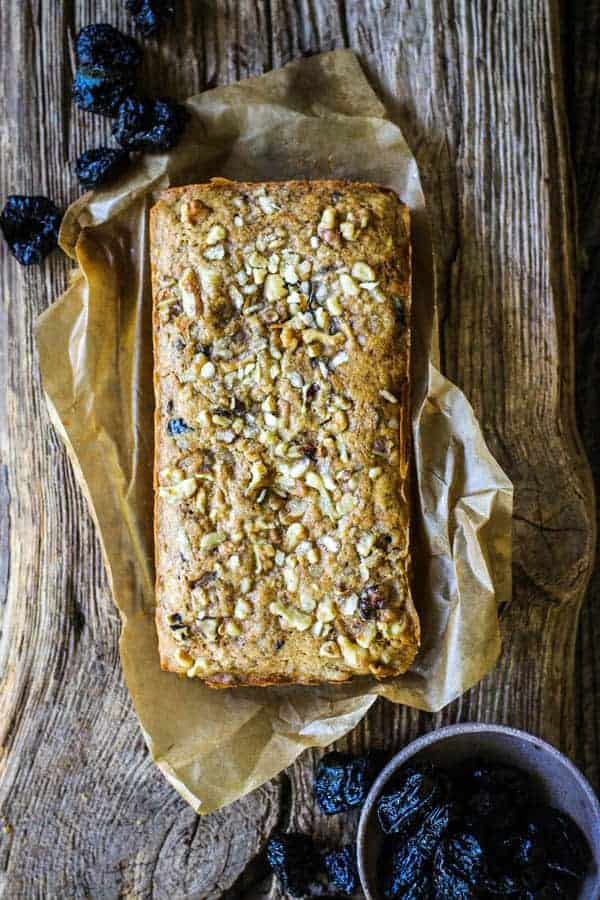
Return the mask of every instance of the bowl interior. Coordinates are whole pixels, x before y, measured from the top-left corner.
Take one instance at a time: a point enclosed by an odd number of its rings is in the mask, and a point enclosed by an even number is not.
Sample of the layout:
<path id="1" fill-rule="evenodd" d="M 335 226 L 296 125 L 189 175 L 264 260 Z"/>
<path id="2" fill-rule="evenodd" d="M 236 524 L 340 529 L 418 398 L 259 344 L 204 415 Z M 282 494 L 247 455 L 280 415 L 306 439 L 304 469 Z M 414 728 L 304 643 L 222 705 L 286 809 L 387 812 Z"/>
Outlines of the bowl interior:
<path id="1" fill-rule="evenodd" d="M 471 756 L 484 756 L 493 761 L 499 761 L 517 766 L 530 774 L 538 800 L 551 805 L 570 815 L 586 836 L 594 858 L 589 875 L 581 887 L 580 900 L 596 900 L 600 895 L 600 822 L 597 801 L 580 775 L 562 760 L 560 755 L 532 737 L 494 731 L 451 733 L 398 761 L 398 765 L 394 767 L 392 762 L 374 785 L 365 805 L 359 829 L 359 868 L 366 900 L 382 900 L 376 884 L 376 866 L 382 839 L 376 816 L 376 799 L 397 770 L 408 761 L 426 760 L 444 767 L 449 767 Z"/>

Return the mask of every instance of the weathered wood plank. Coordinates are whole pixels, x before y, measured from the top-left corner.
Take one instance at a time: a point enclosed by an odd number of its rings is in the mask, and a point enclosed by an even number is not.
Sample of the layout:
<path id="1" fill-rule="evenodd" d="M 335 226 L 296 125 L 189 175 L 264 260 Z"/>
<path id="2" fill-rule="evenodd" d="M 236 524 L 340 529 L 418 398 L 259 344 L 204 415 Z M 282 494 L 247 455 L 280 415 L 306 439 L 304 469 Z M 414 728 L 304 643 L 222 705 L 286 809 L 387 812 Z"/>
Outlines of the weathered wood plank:
<path id="1" fill-rule="evenodd" d="M 591 554 L 589 483 L 573 426 L 573 220 L 568 185 L 556 1 L 476 0 L 364 0 L 362 4 L 314 0 L 215 0 L 204 17 L 193 0 L 185 0 L 178 30 L 148 45 L 143 80 L 150 90 L 184 96 L 207 84 L 226 83 L 282 64 L 299 55 L 349 44 L 360 52 L 372 79 L 402 123 L 420 165 L 430 206 L 436 251 L 443 367 L 466 391 L 482 419 L 490 445 L 516 482 L 515 599 L 506 614 L 506 653 L 496 672 L 437 718 L 380 702 L 347 742 L 355 748 L 371 743 L 390 747 L 421 730 L 459 719 L 493 719 L 526 726 L 573 751 L 572 660 L 576 613 Z M 292 792 L 285 776 L 223 813 L 198 821 L 149 762 L 121 679 L 117 655 L 118 628 L 90 518 L 44 409 L 32 340 L 34 318 L 65 285 L 67 265 L 57 257 L 38 272 L 20 271 L 2 248 L 1 372 L 7 384 L 2 450 L 6 471 L 0 492 L 6 553 L 0 573 L 4 619 L 0 656 L 3 678 L 0 714 L 2 756 L 1 815 L 13 830 L 0 836 L 0 872 L 6 897 L 256 897 L 271 890 L 259 851 L 275 822 L 340 837 L 353 823 L 327 823 L 315 813 L 309 790 L 314 754 L 308 753 L 291 769 Z M 66 204 L 78 192 L 68 164 L 86 147 L 107 139 L 110 124 L 72 109 L 68 100 L 74 34 L 82 24 L 103 19 L 132 31 L 122 5 L 109 2 L 18 3 L 0 3 L 1 191 L 41 191 Z"/>
<path id="2" fill-rule="evenodd" d="M 598 395 L 600 384 L 600 319 L 598 315 L 598 293 L 600 285 L 600 183 L 598 179 L 600 160 L 600 74 L 597 48 L 600 37 L 600 3 L 594 0 L 583 3 L 566 5 L 564 53 L 567 79 L 567 102 L 571 131 L 571 146 L 575 171 L 579 216 L 580 253 L 578 257 L 580 281 L 576 351 L 577 411 L 579 425 L 596 486 L 600 485 L 600 423 L 598 419 Z M 577 701 L 576 706 L 577 759 L 596 788 L 600 789 L 600 666 L 598 654 L 600 642 L 600 548 L 597 543 L 595 569 L 588 589 L 579 627 L 576 672 Z"/>

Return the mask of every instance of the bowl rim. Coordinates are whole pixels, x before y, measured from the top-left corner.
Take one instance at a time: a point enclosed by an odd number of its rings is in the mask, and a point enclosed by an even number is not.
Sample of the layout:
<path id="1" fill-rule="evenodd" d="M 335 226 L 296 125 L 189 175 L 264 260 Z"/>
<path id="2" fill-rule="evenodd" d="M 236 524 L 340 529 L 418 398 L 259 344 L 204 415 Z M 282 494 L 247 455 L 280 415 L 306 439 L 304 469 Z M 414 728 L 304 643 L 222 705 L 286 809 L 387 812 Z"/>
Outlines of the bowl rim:
<path id="1" fill-rule="evenodd" d="M 598 823 L 594 829 L 600 844 L 600 802 L 589 781 L 568 757 L 548 742 L 531 733 L 509 726 L 490 723 L 457 723 L 428 732 L 416 738 L 395 754 L 381 771 L 372 785 L 368 793 L 360 815 L 357 832 L 357 864 L 361 886 L 366 898 L 372 898 L 365 863 L 368 822 L 375 802 L 384 784 L 397 769 L 418 752 L 448 737 L 459 734 L 494 733 L 509 736 L 536 746 L 569 771 L 591 804 L 593 815 Z M 595 843 L 591 850 L 597 854 Z"/>

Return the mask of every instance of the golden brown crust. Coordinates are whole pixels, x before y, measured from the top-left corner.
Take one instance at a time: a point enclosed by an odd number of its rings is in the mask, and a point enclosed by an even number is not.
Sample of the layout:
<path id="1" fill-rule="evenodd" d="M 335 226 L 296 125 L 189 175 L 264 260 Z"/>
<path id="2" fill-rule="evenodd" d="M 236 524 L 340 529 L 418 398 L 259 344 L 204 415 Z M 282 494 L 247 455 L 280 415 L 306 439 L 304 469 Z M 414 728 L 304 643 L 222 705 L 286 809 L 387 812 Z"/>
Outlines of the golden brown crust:
<path id="1" fill-rule="evenodd" d="M 408 211 L 392 192 L 376 185 L 334 181 L 243 184 L 216 179 L 209 183 L 164 191 L 150 215 L 156 408 L 155 517 L 157 624 L 162 668 L 201 678 L 214 687 L 346 681 L 356 675 L 392 676 L 408 669 L 419 646 L 419 622 L 410 597 L 408 481 L 410 436 L 409 385 L 410 240 Z"/>

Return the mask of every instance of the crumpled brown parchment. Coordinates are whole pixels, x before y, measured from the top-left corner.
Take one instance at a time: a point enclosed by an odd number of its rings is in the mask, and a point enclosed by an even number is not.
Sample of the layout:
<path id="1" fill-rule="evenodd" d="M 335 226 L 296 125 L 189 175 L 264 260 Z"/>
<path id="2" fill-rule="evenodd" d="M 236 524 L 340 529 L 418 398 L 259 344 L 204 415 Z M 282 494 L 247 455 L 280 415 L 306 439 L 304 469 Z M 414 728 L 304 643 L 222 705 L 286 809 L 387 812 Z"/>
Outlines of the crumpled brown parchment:
<path id="1" fill-rule="evenodd" d="M 416 164 L 397 125 L 388 120 L 352 52 L 337 51 L 290 64 L 277 72 L 192 97 L 187 103 L 194 117 L 182 143 L 168 156 L 145 156 L 119 183 L 81 198 L 68 209 L 60 236 L 63 249 L 78 263 L 69 288 L 40 318 L 37 337 L 43 380 L 51 416 L 67 447 L 97 525 L 114 596 L 122 617 L 121 656 L 127 684 L 152 757 L 183 798 L 203 814 L 246 794 L 290 764 L 305 747 L 328 745 L 354 727 L 377 698 L 437 711 L 476 682 L 494 665 L 500 646 L 496 606 L 509 598 L 512 485 L 489 453 L 469 403 L 429 362 L 433 300 L 431 252 L 424 201 Z M 412 375 L 415 490 L 413 543 L 415 600 L 422 618 L 423 648 L 407 675 L 382 684 L 366 678 L 347 685 L 315 687 L 291 686 L 217 691 L 160 670 L 154 624 L 152 505 L 153 412 L 151 314 L 148 255 L 148 212 L 157 189 L 204 180 L 217 175 L 242 180 L 333 177 L 375 181 L 392 187 L 411 208 L 414 246 L 413 350 Z"/>

